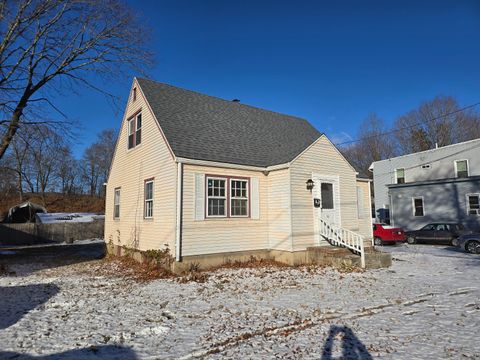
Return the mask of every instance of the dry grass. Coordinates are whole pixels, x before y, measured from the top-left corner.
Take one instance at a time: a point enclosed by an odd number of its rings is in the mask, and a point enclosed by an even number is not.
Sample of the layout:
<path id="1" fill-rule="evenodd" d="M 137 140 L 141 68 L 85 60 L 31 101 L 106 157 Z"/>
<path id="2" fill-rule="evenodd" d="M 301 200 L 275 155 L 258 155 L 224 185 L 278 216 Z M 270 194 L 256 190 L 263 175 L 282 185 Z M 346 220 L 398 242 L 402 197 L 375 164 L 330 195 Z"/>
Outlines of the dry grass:
<path id="1" fill-rule="evenodd" d="M 272 260 L 258 259 L 252 257 L 247 261 L 243 262 L 237 261 L 228 261 L 223 265 L 207 269 L 201 269 L 198 263 L 192 263 L 187 270 L 180 274 L 175 274 L 157 265 L 153 262 L 149 263 L 140 263 L 128 256 L 119 257 L 114 255 L 110 255 L 105 258 L 89 266 L 87 271 L 99 275 L 126 278 L 139 282 L 147 282 L 158 279 L 174 279 L 180 283 L 196 282 L 202 283 L 207 281 L 211 273 L 225 269 L 265 268 L 286 269 L 291 268 L 291 266 Z"/>
<path id="2" fill-rule="evenodd" d="M 280 271 L 294 268 L 298 268 L 309 273 L 316 273 L 320 270 L 326 268 L 326 266 L 314 265 L 303 265 L 293 266 L 269 259 L 258 259 L 252 256 L 248 261 L 228 261 L 222 265 L 207 269 L 201 269 L 199 263 L 192 263 L 182 274 L 176 274 L 157 265 L 153 262 L 147 262 L 141 263 L 128 256 L 124 256 L 120 257 L 112 255 L 108 255 L 107 257 L 89 266 L 87 271 L 92 274 L 110 277 L 118 277 L 132 280 L 141 283 L 148 282 L 159 279 L 172 279 L 182 284 L 192 282 L 202 283 L 206 282 L 213 273 L 227 269 L 265 269 L 271 271 Z M 338 269 L 339 273 L 364 272 L 362 268 L 345 265 Z"/>
<path id="3" fill-rule="evenodd" d="M 12 276 L 16 274 L 14 271 L 10 271 L 10 270 L 7 265 L 0 263 L 0 276 Z"/>
<path id="4" fill-rule="evenodd" d="M 121 257 L 110 255 L 105 258 L 94 265 L 89 267 L 89 271 L 98 275 L 98 274 L 109 277 L 118 277 L 127 278 L 139 282 L 146 282 L 158 279 L 173 278 L 174 274 L 169 271 L 152 264 L 144 263 L 140 263 L 130 257 L 126 256 Z"/>

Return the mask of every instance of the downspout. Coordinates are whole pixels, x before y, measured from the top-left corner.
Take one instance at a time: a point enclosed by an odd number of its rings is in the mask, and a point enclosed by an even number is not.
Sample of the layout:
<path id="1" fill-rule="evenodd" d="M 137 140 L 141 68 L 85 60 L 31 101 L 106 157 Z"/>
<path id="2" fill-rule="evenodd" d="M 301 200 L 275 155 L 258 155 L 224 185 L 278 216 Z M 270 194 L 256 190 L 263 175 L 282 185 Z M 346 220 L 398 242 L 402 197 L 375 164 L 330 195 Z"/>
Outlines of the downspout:
<path id="1" fill-rule="evenodd" d="M 176 213 L 176 236 L 175 257 L 177 262 L 181 261 L 182 255 L 181 249 L 182 243 L 182 232 L 183 200 L 183 163 L 178 161 L 177 166 L 177 190 Z"/>

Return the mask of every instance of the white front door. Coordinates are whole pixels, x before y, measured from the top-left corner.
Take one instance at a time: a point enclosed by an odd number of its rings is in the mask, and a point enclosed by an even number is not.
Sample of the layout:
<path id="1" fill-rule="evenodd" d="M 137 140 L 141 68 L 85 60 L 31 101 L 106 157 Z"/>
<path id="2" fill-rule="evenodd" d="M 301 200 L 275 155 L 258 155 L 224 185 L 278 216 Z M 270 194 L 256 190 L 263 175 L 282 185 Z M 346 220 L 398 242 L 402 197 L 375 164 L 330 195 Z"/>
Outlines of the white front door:
<path id="1" fill-rule="evenodd" d="M 314 199 L 319 199 L 320 205 L 319 207 L 315 207 L 315 229 L 318 229 L 318 221 L 320 218 L 329 223 L 341 226 L 340 209 L 340 200 L 339 177 L 330 175 L 315 175 L 314 173 L 313 178 L 314 184 L 314 190 L 312 193 Z M 319 235 L 318 239 L 318 243 L 322 243 L 322 239 Z"/>

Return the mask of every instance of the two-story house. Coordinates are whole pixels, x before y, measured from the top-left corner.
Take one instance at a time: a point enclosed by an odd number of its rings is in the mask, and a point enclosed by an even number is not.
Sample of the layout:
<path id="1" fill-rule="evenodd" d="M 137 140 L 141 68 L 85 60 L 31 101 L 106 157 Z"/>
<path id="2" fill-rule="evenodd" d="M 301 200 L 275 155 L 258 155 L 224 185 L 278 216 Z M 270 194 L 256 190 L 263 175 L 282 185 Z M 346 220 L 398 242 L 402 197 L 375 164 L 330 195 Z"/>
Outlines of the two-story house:
<path id="1" fill-rule="evenodd" d="M 415 229 L 432 222 L 459 222 L 472 229 L 480 228 L 480 139 L 468 141 L 434 149 L 374 162 L 369 169 L 373 172 L 376 220 L 382 222 L 389 222 L 393 225 L 409 230 Z"/>

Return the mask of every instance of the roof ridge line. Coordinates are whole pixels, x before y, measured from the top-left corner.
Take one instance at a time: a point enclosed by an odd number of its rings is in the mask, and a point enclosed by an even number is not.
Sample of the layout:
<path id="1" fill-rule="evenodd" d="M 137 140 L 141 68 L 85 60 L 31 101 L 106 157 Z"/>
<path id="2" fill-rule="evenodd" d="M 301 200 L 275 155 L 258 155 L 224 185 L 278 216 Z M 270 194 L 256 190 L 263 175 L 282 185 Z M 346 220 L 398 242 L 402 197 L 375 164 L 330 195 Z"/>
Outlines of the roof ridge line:
<path id="1" fill-rule="evenodd" d="M 177 86 L 165 83 L 150 79 L 141 77 L 135 77 L 135 79 L 140 80 L 144 80 L 174 88 L 204 96 L 223 101 L 227 103 L 233 103 L 233 101 L 224 99 L 217 96 L 207 94 Z M 299 116 L 282 113 L 268 109 L 266 109 L 247 104 L 239 102 L 238 101 L 238 105 L 248 107 L 254 109 L 268 112 L 286 117 L 294 118 L 299 120 L 304 121 L 312 125 L 307 119 Z"/>

